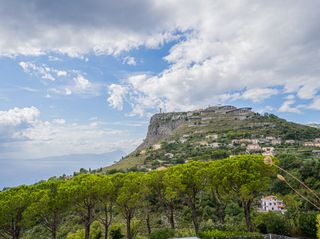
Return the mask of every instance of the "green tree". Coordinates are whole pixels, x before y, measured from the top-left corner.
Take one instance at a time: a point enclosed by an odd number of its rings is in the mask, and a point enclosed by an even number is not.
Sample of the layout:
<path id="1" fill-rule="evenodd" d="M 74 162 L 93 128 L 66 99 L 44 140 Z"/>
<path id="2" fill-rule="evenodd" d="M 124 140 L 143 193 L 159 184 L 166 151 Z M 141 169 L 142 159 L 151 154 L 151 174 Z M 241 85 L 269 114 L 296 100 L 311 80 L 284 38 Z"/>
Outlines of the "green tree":
<path id="1" fill-rule="evenodd" d="M 120 181 L 124 175 L 125 174 L 115 174 L 111 176 L 103 176 L 100 182 L 99 199 L 99 204 L 100 212 L 98 216 L 98 219 L 100 222 L 104 227 L 104 238 L 107 239 L 109 233 L 109 229 L 113 220 L 114 214 L 114 208 L 117 197 L 121 186 L 121 182 Z"/>
<path id="2" fill-rule="evenodd" d="M 68 203 L 63 192 L 60 188 L 64 181 L 60 180 L 52 179 L 51 180 L 39 184 L 35 186 L 32 195 L 32 203 L 25 212 L 29 220 L 35 220 L 47 229 L 50 233 L 52 239 L 57 239 L 57 234 L 58 228 L 62 221 L 63 216 L 67 210 L 68 206 Z"/>
<path id="3" fill-rule="evenodd" d="M 275 173 L 274 168 L 264 164 L 263 160 L 263 156 L 259 155 L 241 155 L 226 159 L 219 161 L 216 166 L 218 174 L 216 174 L 215 180 L 219 182 L 220 190 L 224 190 L 225 192 L 232 191 L 236 194 L 241 202 L 244 212 L 246 225 L 249 232 L 253 231 L 250 212 L 253 201 L 258 195 L 267 190 L 270 181 L 270 177 Z"/>
<path id="4" fill-rule="evenodd" d="M 299 224 L 301 232 L 301 235 L 304 236 L 314 238 L 317 236 L 317 213 L 315 212 L 304 212 L 300 214 L 299 219 Z"/>
<path id="5" fill-rule="evenodd" d="M 122 179 L 122 186 L 119 191 L 119 194 L 117 200 L 117 206 L 120 211 L 126 222 L 127 234 L 127 239 L 132 239 L 131 223 L 133 218 L 135 215 L 137 209 L 141 207 L 144 197 L 144 192 L 146 189 L 144 180 L 145 174 L 137 172 L 130 172 L 125 175 Z"/>
<path id="6" fill-rule="evenodd" d="M 90 229 L 91 223 L 96 219 L 95 210 L 98 202 L 101 189 L 101 185 L 102 175 L 92 174 L 82 174 L 73 178 L 63 185 L 62 189 L 62 193 L 64 193 L 68 198 L 68 199 L 74 206 L 75 211 L 80 217 L 84 226 L 85 234 L 85 239 L 90 239 Z"/>
<path id="7" fill-rule="evenodd" d="M 176 184 L 175 189 L 177 189 L 179 194 L 184 196 L 187 204 L 190 209 L 192 222 L 197 235 L 199 232 L 199 211 L 197 206 L 200 192 L 204 189 L 206 181 L 206 176 L 203 172 L 204 167 L 207 165 L 206 163 L 197 161 L 192 161 L 188 163 L 183 165 L 178 165 L 174 167 L 167 169 L 166 176 L 172 179 L 176 179 L 174 181 Z"/>
<path id="8" fill-rule="evenodd" d="M 175 201 L 177 199 L 178 195 L 172 188 L 174 186 L 173 179 L 171 180 L 167 175 L 165 178 L 166 172 L 166 170 L 162 170 L 158 171 L 153 171 L 148 174 L 149 179 L 148 181 L 148 185 L 150 189 L 152 194 L 154 194 L 157 198 L 160 204 L 163 208 L 166 216 L 170 225 L 171 229 L 175 229 L 174 211 Z"/>
<path id="9" fill-rule="evenodd" d="M 28 207 L 30 203 L 30 188 L 26 186 L 20 186 L 14 188 L 8 189 L 0 193 L 0 237 L 7 238 L 18 239 L 21 237 L 21 233 L 23 228 L 23 215 L 25 211 Z"/>
<path id="10" fill-rule="evenodd" d="M 207 178 L 207 181 L 206 188 L 211 198 L 213 205 L 216 209 L 221 225 L 225 223 L 225 210 L 227 206 L 227 201 L 229 201 L 230 196 L 230 192 L 226 193 L 223 189 L 222 191 L 220 187 L 220 182 L 215 177 L 219 174 L 218 167 L 215 166 L 220 162 L 218 161 L 210 161 L 205 169 L 203 170 L 203 174 L 205 174 Z"/>

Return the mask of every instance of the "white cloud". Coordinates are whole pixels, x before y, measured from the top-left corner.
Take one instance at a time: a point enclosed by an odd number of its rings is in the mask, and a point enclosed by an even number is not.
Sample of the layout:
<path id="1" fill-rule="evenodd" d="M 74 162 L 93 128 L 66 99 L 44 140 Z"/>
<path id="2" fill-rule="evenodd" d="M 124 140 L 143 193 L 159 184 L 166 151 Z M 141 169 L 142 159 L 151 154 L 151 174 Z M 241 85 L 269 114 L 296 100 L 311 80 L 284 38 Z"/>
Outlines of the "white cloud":
<path id="1" fill-rule="evenodd" d="M 54 69 L 48 67 L 44 64 L 40 65 L 37 65 L 33 63 L 29 62 L 23 62 L 23 61 L 18 64 L 22 67 L 23 71 L 31 75 L 35 75 L 40 77 L 45 80 L 50 81 L 55 81 L 55 77 L 52 75 L 54 74 L 58 75 L 58 71 Z"/>
<path id="2" fill-rule="evenodd" d="M 132 65 L 136 65 L 137 64 L 135 58 L 130 56 L 128 56 L 124 58 L 123 61 L 124 64 Z"/>
<path id="3" fill-rule="evenodd" d="M 158 74 L 136 73 L 120 84 L 128 92 L 111 93 L 108 102 L 113 107 L 122 109 L 124 96 L 131 103 L 133 114 L 144 114 L 160 107 L 170 110 L 185 110 L 239 97 L 256 102 L 261 101 L 277 93 L 277 88 L 282 90 L 278 93 L 293 94 L 304 100 L 311 100 L 319 94 L 320 86 L 319 76 L 320 46 L 320 16 L 318 12 L 320 2 L 315 0 L 305 1 L 258 1 L 244 0 L 234 2 L 222 0 L 211 1 L 207 0 L 194 1 L 190 0 L 139 0 L 134 2 L 126 0 L 114 1 L 95 0 L 90 2 L 70 0 L 67 5 L 56 1 L 50 4 L 46 4 L 33 0 L 22 3 L 16 0 L 0 2 L 0 20 L 3 24 L 0 30 L 0 55 L 14 55 L 18 54 L 33 55 L 57 52 L 84 58 L 83 54 L 93 53 L 119 56 L 128 55 L 130 50 L 141 47 L 156 48 L 169 41 L 176 40 L 164 59 L 170 65 Z M 70 86 L 64 86 L 59 92 L 66 94 L 65 87 L 73 94 L 76 90 Z M 255 90 L 260 89 L 261 96 Z M 43 76 L 51 80 L 51 76 Z M 8 9 L 15 9 L 14 13 Z M 71 10 L 74 14 L 70 18 Z"/>
<path id="4" fill-rule="evenodd" d="M 114 84 L 112 84 L 108 87 L 109 91 L 109 96 L 107 99 L 107 101 L 111 107 L 121 110 L 123 108 L 124 98 L 125 94 L 127 93 L 127 89 L 124 87 L 120 85 Z"/>
<path id="5" fill-rule="evenodd" d="M 67 76 L 67 72 L 65 71 L 59 70 L 61 71 L 57 71 L 57 76 L 62 77 L 63 77 Z"/>
<path id="6" fill-rule="evenodd" d="M 88 1 L 80 0 L 69 0 L 68 4 L 59 2 L 40 2 L 33 0 L 22 3 L 16 0 L 12 0 L 0 3 L 0 21 L 3 23 L 0 29 L 0 54 L 12 56 L 19 54 L 28 55 L 36 55 L 45 54 L 49 51 L 53 51 L 59 53 L 65 53 L 71 56 L 80 57 L 81 55 L 94 52 L 96 54 L 116 54 L 144 45 L 151 47 L 156 47 L 168 40 L 174 38 L 170 30 L 174 30 L 175 26 L 170 27 L 169 32 L 163 31 L 169 27 L 172 13 L 168 14 L 168 6 L 160 1 L 139 0 L 134 2 L 124 0 L 118 1 L 92 0 L 88 5 Z"/>
<path id="7" fill-rule="evenodd" d="M 295 100 L 291 99 L 286 99 L 288 100 L 285 100 L 278 110 L 278 112 L 296 113 L 298 114 L 302 113 L 300 109 L 298 109 L 302 107 L 300 106 L 295 106 L 297 107 L 291 106 L 295 104 Z"/>
<path id="8" fill-rule="evenodd" d="M 54 119 L 52 122 L 52 123 L 62 125 L 66 123 L 66 120 L 62 118 L 56 118 L 58 119 Z"/>
<path id="9" fill-rule="evenodd" d="M 25 72 L 33 76 L 39 77 L 42 79 L 51 81 L 50 87 L 52 86 L 54 81 L 55 86 L 47 89 L 48 93 L 45 97 L 50 98 L 54 94 L 66 95 L 66 96 L 74 94 L 78 95 L 82 95 L 89 96 L 87 95 L 95 96 L 100 94 L 100 91 L 103 85 L 92 82 L 85 78 L 85 76 L 80 72 L 76 70 L 59 70 L 49 66 L 45 64 L 35 64 L 31 62 L 23 62 L 22 60 L 19 64 Z M 48 85 L 48 82 L 45 82 L 45 85 Z M 31 88 L 25 88 L 27 90 Z"/>
<path id="10" fill-rule="evenodd" d="M 90 122 L 81 124 L 74 122 L 69 122 L 62 118 L 57 118 L 50 121 L 45 121 L 40 119 L 40 113 L 38 109 L 33 106 L 28 108 L 14 108 L 7 111 L 0 111 L 0 158 L 8 157 L 9 158 L 34 158 L 68 154 L 97 153 L 103 153 L 115 150 L 123 150 L 127 152 L 134 149 L 141 141 L 141 137 L 134 135 L 129 135 L 127 129 L 117 129 L 108 127 L 108 123 L 100 122 Z"/>
<path id="11" fill-rule="evenodd" d="M 15 108 L 5 111 L 0 111 L 0 142 L 12 142 L 17 141 L 26 140 L 24 136 L 23 137 L 23 132 L 26 128 L 31 127 L 35 123 L 37 119 L 40 114 L 39 110 L 35 107 L 31 107 L 21 108 Z"/>
<path id="12" fill-rule="evenodd" d="M 254 102 L 260 102 L 270 97 L 279 93 L 277 89 L 265 88 L 266 89 L 258 88 L 253 88 L 255 89 L 251 89 L 244 92 L 242 96 L 243 99 L 250 100 Z"/>
<path id="13" fill-rule="evenodd" d="M 307 107 L 308 109 L 319 110 L 320 110 L 320 97 L 316 97 Z"/>
<path id="14" fill-rule="evenodd" d="M 14 108 L 7 111 L 0 111 L 0 125 L 5 126 L 18 126 L 22 124 L 28 124 L 33 123 L 40 114 L 39 110 L 36 107 L 32 106 L 33 107 L 19 108 Z"/>

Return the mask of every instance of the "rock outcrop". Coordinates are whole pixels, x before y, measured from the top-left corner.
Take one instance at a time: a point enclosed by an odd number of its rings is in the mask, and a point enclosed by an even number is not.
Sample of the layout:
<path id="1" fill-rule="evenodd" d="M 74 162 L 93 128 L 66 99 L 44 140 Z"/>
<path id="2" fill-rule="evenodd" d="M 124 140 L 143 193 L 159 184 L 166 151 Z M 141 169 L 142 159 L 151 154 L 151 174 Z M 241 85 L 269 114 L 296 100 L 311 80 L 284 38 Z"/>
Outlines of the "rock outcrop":
<path id="1" fill-rule="evenodd" d="M 195 110 L 196 111 L 182 112 L 160 113 L 154 115 L 151 117 L 146 138 L 143 142 L 137 149 L 138 151 L 153 145 L 158 142 L 162 140 L 166 139 L 172 135 L 177 128 L 184 124 L 191 126 L 197 125 L 198 126 L 205 125 L 216 119 L 227 118 L 231 118 L 235 120 L 244 120 L 254 115 L 255 113 L 251 111 L 251 108 L 239 108 L 232 106 L 212 106 L 205 109 Z"/>

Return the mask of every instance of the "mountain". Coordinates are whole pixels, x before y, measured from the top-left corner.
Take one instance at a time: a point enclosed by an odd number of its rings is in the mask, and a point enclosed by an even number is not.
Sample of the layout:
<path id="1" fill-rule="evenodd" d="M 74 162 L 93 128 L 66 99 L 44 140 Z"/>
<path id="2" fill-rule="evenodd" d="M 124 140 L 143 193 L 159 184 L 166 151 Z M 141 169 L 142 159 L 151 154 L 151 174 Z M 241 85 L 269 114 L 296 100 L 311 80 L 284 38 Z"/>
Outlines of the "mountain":
<path id="1" fill-rule="evenodd" d="M 57 156 L 43 158 L 14 160 L 6 159 L 0 159 L 0 188 L 15 186 L 22 184 L 31 184 L 41 180 L 43 180 L 53 176 L 67 174 L 73 174 L 73 172 L 77 171 L 81 168 L 90 169 L 99 168 L 103 165 L 110 165 L 121 158 L 125 153 L 122 151 L 112 151 L 112 152 L 101 154 L 77 154 Z"/>
<path id="2" fill-rule="evenodd" d="M 272 114 L 267 114 L 261 115 L 252 111 L 250 107 L 240 108 L 232 106 L 213 106 L 205 109 L 183 112 L 157 113 L 151 117 L 146 137 L 142 144 L 133 152 L 115 164 L 103 170 L 126 170 L 130 169 L 147 170 L 184 162 L 191 159 L 214 159 L 242 153 L 262 153 L 267 147 L 271 147 L 278 152 L 284 152 L 281 148 L 291 150 L 309 149 L 304 147 L 304 141 L 312 141 L 320 136 L 320 130 L 316 128 L 287 121 Z"/>

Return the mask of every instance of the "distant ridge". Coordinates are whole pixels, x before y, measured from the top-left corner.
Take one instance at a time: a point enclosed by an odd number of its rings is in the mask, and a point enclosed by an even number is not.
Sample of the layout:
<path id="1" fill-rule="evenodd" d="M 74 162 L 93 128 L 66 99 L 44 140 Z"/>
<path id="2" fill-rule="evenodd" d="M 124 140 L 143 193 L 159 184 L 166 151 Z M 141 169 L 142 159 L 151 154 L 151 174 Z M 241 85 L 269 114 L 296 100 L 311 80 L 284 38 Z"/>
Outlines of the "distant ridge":
<path id="1" fill-rule="evenodd" d="M 310 124 L 305 124 L 308 126 L 316 128 L 320 128 L 320 124 L 312 123 Z"/>

